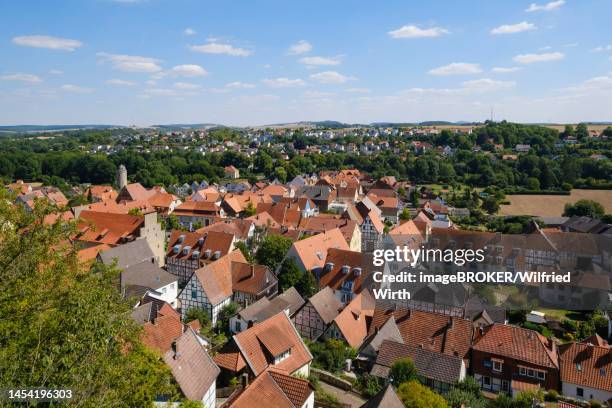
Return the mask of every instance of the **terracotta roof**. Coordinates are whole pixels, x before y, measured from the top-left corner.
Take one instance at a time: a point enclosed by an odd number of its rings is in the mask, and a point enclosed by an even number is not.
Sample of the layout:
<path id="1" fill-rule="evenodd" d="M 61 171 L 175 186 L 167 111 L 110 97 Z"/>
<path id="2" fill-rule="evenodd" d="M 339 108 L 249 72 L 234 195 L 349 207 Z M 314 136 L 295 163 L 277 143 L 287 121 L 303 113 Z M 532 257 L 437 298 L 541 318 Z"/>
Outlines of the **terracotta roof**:
<path id="1" fill-rule="evenodd" d="M 282 196 L 286 195 L 288 190 L 285 186 L 276 184 L 271 184 L 267 186 L 260 190 L 261 193 L 267 194 L 271 196 Z"/>
<path id="2" fill-rule="evenodd" d="M 256 295 L 277 283 L 277 278 L 266 265 L 252 265 L 246 262 L 232 262 L 231 266 L 232 280 L 232 290 Z"/>
<path id="3" fill-rule="evenodd" d="M 87 194 L 91 193 L 91 196 L 96 199 L 102 201 L 110 199 L 111 200 L 115 200 L 119 194 L 112 188 L 114 187 L 107 185 L 92 185 L 89 189 Z"/>
<path id="4" fill-rule="evenodd" d="M 363 253 L 349 250 L 330 248 L 327 252 L 327 257 L 325 258 L 324 267 L 320 274 L 319 283 L 319 287 L 323 288 L 328 286 L 335 290 L 341 290 L 344 283 L 352 282 L 351 292 L 358 293 L 371 282 L 370 277 L 370 265 L 366 260 L 366 255 Z M 348 273 L 344 271 L 348 265 Z"/>
<path id="5" fill-rule="evenodd" d="M 300 259 L 306 270 L 311 270 L 323 266 L 329 249 L 334 248 L 349 250 L 348 245 L 341 232 L 338 228 L 335 228 L 302 240 L 293 243 L 293 248 Z"/>
<path id="6" fill-rule="evenodd" d="M 246 260 L 240 250 L 237 249 L 215 261 L 208 264 L 194 272 L 195 277 L 198 279 L 208 299 L 212 305 L 217 305 L 227 298 L 232 296 L 233 292 L 232 275 L 232 263 L 236 261 L 246 263 Z"/>
<path id="7" fill-rule="evenodd" d="M 86 262 L 94 260 L 100 252 L 107 250 L 111 248 L 108 244 L 98 244 L 79 250 L 77 255 L 80 262 Z"/>
<path id="8" fill-rule="evenodd" d="M 501 324 L 496 323 L 484 329 L 484 333 L 477 338 L 474 342 L 473 349 L 475 350 L 512 358 L 519 361 L 523 361 L 541 366 L 553 368 L 558 368 L 559 365 L 556 353 L 548 345 L 549 341 L 539 333 L 535 331 L 514 326 Z"/>
<path id="9" fill-rule="evenodd" d="M 206 351 L 199 342 L 194 331 L 190 328 L 181 336 L 176 340 L 175 347 L 164 354 L 164 360 L 171 370 L 185 397 L 191 400 L 202 400 L 207 392 L 216 380 L 220 371 Z"/>
<path id="10" fill-rule="evenodd" d="M 200 234 L 213 231 L 217 232 L 221 232 L 225 233 L 232 234 L 237 238 L 242 240 L 246 240 L 248 238 L 248 234 L 254 222 L 250 220 L 237 218 L 236 219 L 226 220 L 220 221 L 194 231 Z"/>
<path id="11" fill-rule="evenodd" d="M 58 212 L 51 213 L 46 215 L 44 218 L 43 223 L 47 225 L 53 224 L 59 220 L 64 221 L 69 221 L 74 219 L 74 215 L 73 214 L 69 209 L 68 211 Z"/>
<path id="12" fill-rule="evenodd" d="M 173 213 L 178 216 L 185 215 L 190 215 L 194 216 L 203 215 L 217 215 L 220 213 L 221 207 L 213 202 L 207 201 L 186 201 L 175 208 Z"/>
<path id="13" fill-rule="evenodd" d="M 589 344 L 601 347 L 608 347 L 609 345 L 607 341 L 602 338 L 599 334 L 596 333 L 588 337 L 579 343 L 585 344 Z"/>
<path id="14" fill-rule="evenodd" d="M 200 190 L 194 193 L 186 199 L 189 201 L 196 201 L 215 202 L 219 200 L 220 196 L 219 192 L 217 190 L 208 188 L 209 189 Z"/>
<path id="15" fill-rule="evenodd" d="M 199 251 L 198 258 L 201 264 L 213 261 L 215 252 L 220 251 L 220 257 L 224 256 L 231 251 L 233 247 L 234 235 L 225 232 L 211 231 L 203 233 L 182 231 L 180 230 L 173 230 L 168 241 L 168 251 L 165 256 L 175 259 L 193 259 L 194 251 Z M 179 248 L 179 252 L 175 253 L 174 247 Z M 186 247 L 189 247 L 186 254 L 184 251 Z M 209 249 L 211 254 L 206 254 Z"/>
<path id="16" fill-rule="evenodd" d="M 80 213 L 79 219 L 77 225 L 78 232 L 75 239 L 80 241 L 97 242 L 109 244 L 118 244 L 125 240 L 138 236 L 139 230 L 144 224 L 144 218 L 139 216 L 134 216 L 126 214 L 115 214 L 98 212 L 85 210 Z"/>
<path id="17" fill-rule="evenodd" d="M 123 201 L 119 203 L 112 199 L 105 200 L 86 205 L 78 208 L 82 208 L 87 210 L 99 212 L 119 214 L 128 214 L 132 210 L 136 209 L 144 213 L 154 212 L 156 210 L 146 201 Z"/>
<path id="18" fill-rule="evenodd" d="M 351 242 L 356 228 L 358 228 L 357 221 L 351 219 L 320 216 L 303 218 L 302 218 L 297 228 L 301 231 L 308 232 L 314 232 L 318 233 L 332 229 L 339 228 L 348 244 Z"/>
<path id="19" fill-rule="evenodd" d="M 242 356 L 238 347 L 234 341 L 230 341 L 225 344 L 219 352 L 219 353 L 214 356 L 214 361 L 219 367 L 224 368 L 230 371 L 234 372 L 238 372 L 242 370 L 246 366 L 246 362 Z"/>
<path id="20" fill-rule="evenodd" d="M 296 209 L 291 209 L 288 204 L 280 203 L 259 203 L 256 208 L 257 214 L 266 212 L 280 225 L 290 228 L 297 228 L 301 217 L 301 212 Z"/>
<path id="21" fill-rule="evenodd" d="M 606 391 L 607 392 L 612 392 L 612 349 L 608 346 L 603 347 L 595 345 L 579 343 L 573 343 L 560 346 L 559 353 L 561 381 Z"/>
<path id="22" fill-rule="evenodd" d="M 274 218 L 267 212 L 263 212 L 256 214 L 245 219 L 254 223 L 258 227 L 279 228 L 280 224 L 274 220 Z"/>
<path id="23" fill-rule="evenodd" d="M 386 305 L 377 304 L 369 331 L 370 335 L 374 334 L 377 328 L 381 328 L 388 319 L 393 315 L 405 344 L 415 347 L 419 347 L 449 355 L 456 355 L 463 358 L 467 355 L 471 347 L 472 331 L 472 322 L 469 320 L 436 313 L 400 308 L 387 307 Z"/>
<path id="24" fill-rule="evenodd" d="M 271 367 L 284 373 L 291 374 L 311 361 L 312 357 L 287 315 L 282 312 L 244 331 L 233 336 L 233 340 L 237 345 L 243 357 L 251 370 L 256 376 Z M 276 356 L 290 349 L 290 355 L 276 365 L 269 356 Z"/>
<path id="25" fill-rule="evenodd" d="M 278 372 L 271 370 L 257 377 L 241 394 L 229 403 L 229 407 L 236 408 L 268 407 L 289 408 L 301 408 L 314 391 L 307 380 L 294 377 Z"/>
<path id="26" fill-rule="evenodd" d="M 184 330 L 183 324 L 181 321 L 181 315 L 168 304 L 164 302 L 163 306 L 158 310 L 151 312 L 151 320 L 144 323 L 141 339 L 144 344 L 152 349 L 156 350 L 162 354 L 171 349 L 172 342 L 181 336 Z M 151 302 L 147 305 L 153 305 Z"/>
<path id="27" fill-rule="evenodd" d="M 132 201 L 145 201 L 149 198 L 154 194 L 155 194 L 155 190 L 148 190 L 139 183 L 131 183 L 123 187 L 118 196 L 125 195 L 121 193 L 127 192 L 129 195 Z"/>
<path id="28" fill-rule="evenodd" d="M 315 309 L 324 323 L 329 324 L 333 321 L 340 312 L 343 306 L 339 299 L 335 295 L 332 289 L 328 287 L 324 287 L 308 300 Z"/>
<path id="29" fill-rule="evenodd" d="M 357 294 L 351 301 L 334 320 L 335 325 L 336 325 L 346 341 L 353 348 L 359 348 L 363 342 L 368 332 L 366 315 L 367 317 L 367 312 L 362 307 L 362 296 Z"/>
<path id="30" fill-rule="evenodd" d="M 148 203 L 152 206 L 156 208 L 168 209 L 174 201 L 178 201 L 178 197 L 172 194 L 163 192 L 157 192 L 148 199 Z"/>

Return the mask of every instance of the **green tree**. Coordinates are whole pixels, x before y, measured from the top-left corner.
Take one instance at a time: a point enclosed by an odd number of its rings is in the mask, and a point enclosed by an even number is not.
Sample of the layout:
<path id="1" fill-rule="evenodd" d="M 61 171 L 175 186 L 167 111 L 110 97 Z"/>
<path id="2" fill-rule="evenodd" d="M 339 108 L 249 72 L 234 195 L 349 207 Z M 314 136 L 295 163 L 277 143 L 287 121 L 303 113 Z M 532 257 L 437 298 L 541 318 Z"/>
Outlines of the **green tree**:
<path id="1" fill-rule="evenodd" d="M 586 124 L 584 123 L 579 123 L 576 127 L 575 131 L 576 137 L 577 139 L 581 141 L 587 138 L 588 138 L 589 134 L 588 128 Z"/>
<path id="2" fill-rule="evenodd" d="M 208 327 L 210 324 L 210 317 L 207 311 L 200 308 L 191 308 L 186 312 L 184 321 L 187 323 L 197 319 L 202 327 Z"/>
<path id="3" fill-rule="evenodd" d="M 402 383 L 399 387 L 397 391 L 398 396 L 405 406 L 407 408 L 448 408 L 448 404 L 444 398 L 427 387 L 421 384 L 416 379 L 411 381 Z"/>
<path id="4" fill-rule="evenodd" d="M 277 235 L 270 234 L 265 237 L 256 254 L 256 259 L 257 263 L 268 266 L 274 272 L 280 263 L 281 263 L 292 244 L 292 241 L 288 238 Z"/>
<path id="5" fill-rule="evenodd" d="M 256 214 L 256 210 L 253 205 L 252 202 L 249 202 L 246 207 L 243 213 L 244 218 L 245 217 L 249 217 L 252 216 Z"/>
<path id="6" fill-rule="evenodd" d="M 412 359 L 408 358 L 404 358 L 397 361 L 391 366 L 390 374 L 390 378 L 393 383 L 397 386 L 402 383 L 411 381 L 417 379 L 417 370 Z"/>
<path id="7" fill-rule="evenodd" d="M 297 283 L 296 288 L 300 295 L 305 298 L 309 298 L 316 294 L 318 290 L 318 284 L 312 272 L 310 271 L 305 271 L 302 275 Z"/>
<path id="8" fill-rule="evenodd" d="M 117 290 L 119 270 L 97 263 L 90 272 L 78 261 L 77 248 L 69 238 L 77 231 L 73 224 L 60 220 L 49 226 L 42 221 L 51 208 L 39 203 L 32 213 L 26 213 L 22 208 L 11 204 L 4 190 L 0 194 L 0 267 L 0 382 L 4 387 L 19 388 L 35 385 L 48 388 L 71 388 L 75 394 L 70 404 L 86 406 L 150 406 L 157 395 L 165 394 L 177 397 L 177 388 L 172 385 L 171 374 L 155 353 L 145 348 L 140 341 L 140 328 L 130 317 L 131 308 Z"/>
<path id="9" fill-rule="evenodd" d="M 493 196 L 489 196 L 485 198 L 484 198 L 481 205 L 484 210 L 488 213 L 491 214 L 495 214 L 499 209 L 500 208 L 499 203 L 495 197 Z"/>
<path id="10" fill-rule="evenodd" d="M 605 213 L 603 206 L 599 203 L 592 200 L 582 199 L 573 204 L 569 203 L 568 202 L 565 206 L 563 215 L 568 217 L 575 216 L 586 216 L 599 219 L 603 217 Z"/>
<path id="11" fill-rule="evenodd" d="M 294 259 L 288 257 L 283 263 L 280 270 L 278 276 L 280 288 L 284 291 L 291 287 L 295 287 L 299 290 L 297 287 L 302 278 L 303 275 L 305 275 L 299 268 L 296 263 Z"/>
<path id="12" fill-rule="evenodd" d="M 408 208 L 406 207 L 404 207 L 404 208 L 400 214 L 399 218 L 401 219 L 399 220 L 410 220 L 410 212 Z"/>
<path id="13" fill-rule="evenodd" d="M 249 264 L 254 262 L 254 257 L 247 246 L 244 241 L 237 241 L 235 245 L 235 247 L 239 249 Z"/>
<path id="14" fill-rule="evenodd" d="M 231 317 L 235 315 L 240 307 L 237 303 L 231 302 L 222 308 L 219 312 L 217 320 L 217 327 L 220 331 L 225 333 L 229 333 L 229 321 Z"/>

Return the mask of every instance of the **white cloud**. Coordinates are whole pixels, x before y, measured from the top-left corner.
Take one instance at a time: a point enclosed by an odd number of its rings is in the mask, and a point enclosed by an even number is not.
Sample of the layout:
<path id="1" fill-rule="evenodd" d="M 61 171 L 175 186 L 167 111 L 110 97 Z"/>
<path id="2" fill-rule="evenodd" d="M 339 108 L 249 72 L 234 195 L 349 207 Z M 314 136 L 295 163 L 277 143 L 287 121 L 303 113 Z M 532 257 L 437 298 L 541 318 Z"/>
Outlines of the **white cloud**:
<path id="1" fill-rule="evenodd" d="M 398 29 L 387 32 L 392 38 L 399 39 L 407 38 L 411 39 L 416 38 L 428 38 L 437 37 L 445 34 L 449 34 L 449 31 L 443 28 L 439 27 L 435 27 L 424 29 L 418 27 L 414 25 L 404 25 Z"/>
<path id="2" fill-rule="evenodd" d="M 180 90 L 164 88 L 149 88 L 144 90 L 145 95 L 152 96 L 176 97 L 180 98 L 181 97 L 194 95 L 194 93 L 186 90 Z"/>
<path id="3" fill-rule="evenodd" d="M 208 74 L 208 73 L 204 68 L 199 65 L 193 64 L 186 64 L 182 65 L 178 65 L 173 67 L 170 71 L 170 73 L 176 76 L 193 77 L 200 76 L 204 76 Z"/>
<path id="4" fill-rule="evenodd" d="M 355 88 L 350 88 L 346 89 L 346 92 L 357 93 L 369 93 L 372 91 L 368 88 L 361 88 L 353 87 Z"/>
<path id="5" fill-rule="evenodd" d="M 612 74 L 611 72 L 609 76 L 605 75 L 591 78 L 586 80 L 579 85 L 561 89 L 562 91 L 577 92 L 584 92 L 591 93 L 595 91 L 601 91 L 607 89 L 612 89 Z"/>
<path id="6" fill-rule="evenodd" d="M 499 73 L 510 73 L 515 72 L 521 70 L 521 68 L 519 67 L 494 67 L 492 70 L 492 72 Z"/>
<path id="7" fill-rule="evenodd" d="M 296 43 L 291 45 L 288 50 L 287 53 L 289 55 L 297 55 L 306 53 L 312 50 L 312 45 L 308 42 L 304 40 L 301 40 Z"/>
<path id="8" fill-rule="evenodd" d="M 192 90 L 199 89 L 202 87 L 201 86 L 196 84 L 190 83 L 181 82 L 177 82 L 172 85 L 177 89 L 186 90 Z"/>
<path id="9" fill-rule="evenodd" d="M 271 87 L 277 88 L 294 87 L 300 87 L 306 85 L 305 81 L 301 79 L 290 79 L 286 77 L 278 77 L 280 78 L 268 79 L 263 79 L 262 82 L 267 85 Z"/>
<path id="10" fill-rule="evenodd" d="M 17 81 L 35 83 L 42 82 L 42 79 L 38 76 L 32 74 L 20 73 L 15 73 L 17 74 L 12 74 L 4 75 L 0 76 L 0 80 L 13 81 Z"/>
<path id="11" fill-rule="evenodd" d="M 612 51 L 612 44 L 608 44 L 610 45 L 600 46 L 596 47 L 591 50 L 591 52 L 597 52 Z"/>
<path id="12" fill-rule="evenodd" d="M 226 88 L 237 89 L 251 89 L 257 87 L 253 84 L 249 83 L 245 83 L 238 81 L 234 81 L 236 82 L 231 82 L 226 84 L 225 86 Z"/>
<path id="13" fill-rule="evenodd" d="M 104 82 L 111 85 L 128 86 L 135 86 L 136 84 L 135 82 L 126 80 L 118 79 L 110 79 Z"/>
<path id="14" fill-rule="evenodd" d="M 213 54 L 223 54 L 233 56 L 246 57 L 252 55 L 253 51 L 247 49 L 235 47 L 229 44 L 224 44 L 212 41 L 206 44 L 189 46 L 190 49 L 195 52 Z"/>
<path id="15" fill-rule="evenodd" d="M 431 70 L 427 72 L 432 75 L 446 76 L 447 75 L 465 75 L 481 73 L 482 70 L 479 64 L 469 63 L 452 63 L 445 66 L 438 67 Z"/>
<path id="16" fill-rule="evenodd" d="M 82 46 L 82 42 L 77 40 L 41 35 L 33 35 L 31 36 L 21 36 L 15 37 L 11 40 L 16 45 L 56 50 L 73 51 Z"/>
<path id="17" fill-rule="evenodd" d="M 302 95 L 306 98 L 322 98 L 329 97 L 335 95 L 334 93 L 322 91 L 307 91 Z"/>
<path id="18" fill-rule="evenodd" d="M 519 23 L 515 24 L 507 25 L 502 25 L 491 30 L 490 33 L 495 35 L 506 34 L 511 34 L 534 30 L 537 28 L 533 23 L 529 23 L 525 21 Z"/>
<path id="19" fill-rule="evenodd" d="M 494 80 L 487 78 L 482 78 L 484 79 L 472 80 L 463 82 L 464 89 L 473 91 L 486 92 L 490 92 L 494 91 L 505 90 L 513 88 L 517 84 L 513 81 L 500 81 Z"/>
<path id="20" fill-rule="evenodd" d="M 526 12 L 545 11 L 549 11 L 554 10 L 559 8 L 563 5 L 565 4 L 565 0 L 556 0 L 558 1 L 554 1 L 544 4 L 540 5 L 535 3 L 533 3 L 525 10 Z"/>
<path id="21" fill-rule="evenodd" d="M 85 94 L 94 92 L 94 89 L 85 87 L 83 87 L 71 84 L 66 84 L 59 87 L 62 91 Z"/>
<path id="22" fill-rule="evenodd" d="M 520 63 L 527 64 L 539 62 L 557 61 L 562 59 L 566 56 L 560 52 L 551 52 L 553 53 L 529 54 L 523 54 L 513 57 L 513 60 Z"/>
<path id="23" fill-rule="evenodd" d="M 117 54 L 111 54 L 103 52 L 95 54 L 104 61 L 110 62 L 113 68 L 119 70 L 127 72 L 140 72 L 153 73 L 161 71 L 163 69 L 158 64 L 160 60 L 153 58 L 137 56 Z"/>
<path id="24" fill-rule="evenodd" d="M 183 34 L 186 35 L 191 36 L 196 34 L 196 31 L 193 29 L 188 27 L 183 30 Z"/>
<path id="25" fill-rule="evenodd" d="M 349 77 L 341 74 L 335 71 L 326 71 L 310 75 L 310 79 L 317 82 L 325 84 L 341 84 L 351 80 L 356 79 L 353 77 Z"/>
<path id="26" fill-rule="evenodd" d="M 341 64 L 341 59 L 339 56 L 335 57 L 329 57 L 314 56 L 310 57 L 304 57 L 299 60 L 299 62 L 306 65 L 315 66 L 335 66 Z"/>
<path id="27" fill-rule="evenodd" d="M 62 75 L 64 72 L 61 70 L 55 69 L 53 69 L 49 71 L 49 74 L 56 75 Z"/>

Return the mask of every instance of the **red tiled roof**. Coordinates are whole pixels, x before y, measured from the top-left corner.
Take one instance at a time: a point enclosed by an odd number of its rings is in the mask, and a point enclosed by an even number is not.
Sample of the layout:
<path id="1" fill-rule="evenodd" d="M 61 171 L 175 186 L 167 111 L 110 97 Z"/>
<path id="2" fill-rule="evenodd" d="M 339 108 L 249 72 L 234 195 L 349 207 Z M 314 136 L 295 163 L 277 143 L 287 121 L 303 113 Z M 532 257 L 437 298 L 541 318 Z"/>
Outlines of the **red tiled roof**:
<path id="1" fill-rule="evenodd" d="M 137 236 L 140 228 L 144 225 L 144 218 L 140 216 L 136 216 L 125 214 L 115 214 L 84 210 L 81 213 L 77 225 L 78 232 L 75 238 L 77 240 L 91 242 L 97 242 L 109 244 L 118 244 L 124 239 Z"/>
<path id="2" fill-rule="evenodd" d="M 360 293 L 366 280 L 366 273 L 370 272 L 365 257 L 365 253 L 342 249 L 330 248 L 327 252 L 327 256 L 323 265 L 333 264 L 331 270 L 323 269 L 319 282 L 319 287 L 323 288 L 328 286 L 335 290 L 339 290 L 344 282 L 349 281 L 353 281 L 353 293 Z M 349 266 L 349 272 L 345 274 L 343 271 L 343 266 Z M 362 268 L 358 276 L 354 268 Z"/>
<path id="3" fill-rule="evenodd" d="M 233 339 L 251 370 L 256 376 L 272 367 L 276 370 L 287 374 L 291 374 L 311 361 L 312 357 L 290 320 L 284 312 L 280 313 L 240 333 L 234 335 Z M 277 364 L 273 364 L 268 354 L 277 355 L 290 348 L 290 355 Z"/>
<path id="4" fill-rule="evenodd" d="M 395 310 L 377 305 L 369 330 L 369 335 L 374 334 L 376 330 L 383 326 L 388 319 L 393 316 L 405 344 L 414 347 L 421 347 L 425 349 L 454 356 L 465 358 L 470 350 L 472 337 L 472 324 L 470 320 L 429 312 L 399 308 Z"/>
<path id="5" fill-rule="evenodd" d="M 612 392 L 612 349 L 608 346 L 603 347 L 594 345 L 578 343 L 572 343 L 560 347 L 559 353 L 561 381 L 606 391 L 607 392 Z"/>
<path id="6" fill-rule="evenodd" d="M 348 244 L 338 227 L 324 232 L 302 240 L 293 243 L 293 247 L 295 251 L 300 259 L 306 270 L 311 270 L 324 265 L 328 250 L 331 248 L 349 250 Z"/>
<path id="7" fill-rule="evenodd" d="M 229 407 L 236 408 L 270 407 L 287 408 L 297 408 L 302 407 L 310 396 L 314 391 L 307 380 L 294 377 L 278 372 L 271 370 L 257 377 L 245 390 L 232 401 L 229 402 Z"/>
<path id="8" fill-rule="evenodd" d="M 181 321 L 181 315 L 177 312 L 168 304 L 166 302 L 157 313 L 157 317 L 151 321 L 144 324 L 141 337 L 143 344 L 163 354 L 167 351 L 171 349 L 172 342 L 181 336 L 183 332 L 183 325 Z"/>
<path id="9" fill-rule="evenodd" d="M 559 365 L 556 353 L 548 347 L 548 340 L 539 333 L 535 331 L 514 326 L 495 323 L 487 327 L 482 335 L 478 336 L 474 342 L 473 349 L 475 350 L 507 357 L 545 367 L 558 368 Z"/>

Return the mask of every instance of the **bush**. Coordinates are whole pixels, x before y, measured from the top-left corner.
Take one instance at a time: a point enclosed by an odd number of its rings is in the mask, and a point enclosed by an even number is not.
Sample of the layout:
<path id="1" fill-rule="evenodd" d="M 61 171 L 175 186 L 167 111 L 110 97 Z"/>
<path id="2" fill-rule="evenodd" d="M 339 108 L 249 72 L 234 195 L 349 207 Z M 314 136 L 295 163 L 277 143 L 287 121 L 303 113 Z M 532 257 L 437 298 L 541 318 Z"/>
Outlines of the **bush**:
<path id="1" fill-rule="evenodd" d="M 421 384 L 416 380 L 403 383 L 398 388 L 397 393 L 406 408 L 448 408 L 448 404 L 444 398 L 427 387 Z"/>
<path id="2" fill-rule="evenodd" d="M 375 395 L 381 390 L 381 386 L 378 378 L 368 373 L 366 373 L 357 378 L 357 388 L 361 391 L 362 395 L 369 399 Z"/>
<path id="3" fill-rule="evenodd" d="M 558 400 L 559 395 L 557 391 L 553 389 L 552 389 L 548 391 L 545 397 L 546 400 L 549 401 L 553 401 L 553 402 Z"/>
<path id="4" fill-rule="evenodd" d="M 391 381 L 395 384 L 400 384 L 411 381 L 417 379 L 417 370 L 411 358 L 405 358 L 397 361 L 391 366 L 390 374 L 389 374 Z"/>

